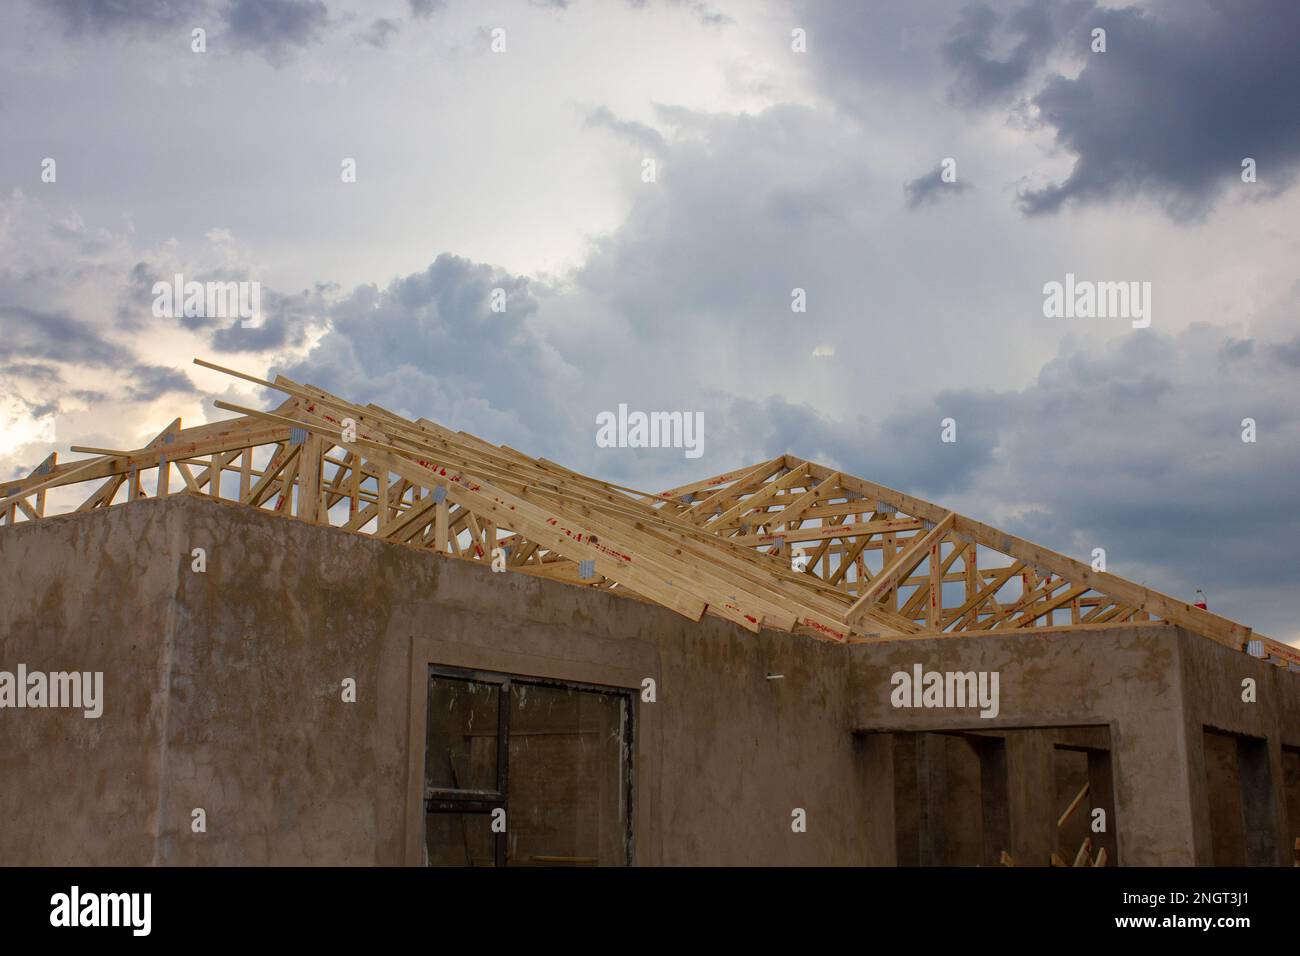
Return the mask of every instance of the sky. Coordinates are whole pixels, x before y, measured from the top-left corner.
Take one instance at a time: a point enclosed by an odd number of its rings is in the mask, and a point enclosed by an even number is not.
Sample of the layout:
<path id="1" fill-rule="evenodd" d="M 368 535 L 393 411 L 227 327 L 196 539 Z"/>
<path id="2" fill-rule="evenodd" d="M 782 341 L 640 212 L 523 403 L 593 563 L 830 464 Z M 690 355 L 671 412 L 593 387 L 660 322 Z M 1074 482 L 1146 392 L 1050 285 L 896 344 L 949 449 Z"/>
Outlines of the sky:
<path id="1" fill-rule="evenodd" d="M 195 355 L 259 375 L 279 373 L 652 491 L 790 452 L 932 500 L 1083 560 L 1104 547 L 1110 571 L 1190 601 L 1201 588 L 1212 610 L 1285 641 L 1300 642 L 1299 480 L 1300 472 L 1300 97 L 1300 5 L 1288 0 L 773 2 L 758 0 L 138 0 L 13 0 L 0 7 L 0 476 L 15 477 L 68 446 L 139 447 L 179 415 L 187 426 L 226 417 L 214 399 L 266 406 L 277 398 L 190 363 Z M 703 414 L 703 449 L 599 447 L 596 416 L 619 407 Z M 154 284 L 180 273 L 188 280 L 257 282 L 261 317 L 156 315 Z M 1149 288 L 1149 322 L 1125 315 L 1046 315 L 1045 287 L 1068 277 Z"/>

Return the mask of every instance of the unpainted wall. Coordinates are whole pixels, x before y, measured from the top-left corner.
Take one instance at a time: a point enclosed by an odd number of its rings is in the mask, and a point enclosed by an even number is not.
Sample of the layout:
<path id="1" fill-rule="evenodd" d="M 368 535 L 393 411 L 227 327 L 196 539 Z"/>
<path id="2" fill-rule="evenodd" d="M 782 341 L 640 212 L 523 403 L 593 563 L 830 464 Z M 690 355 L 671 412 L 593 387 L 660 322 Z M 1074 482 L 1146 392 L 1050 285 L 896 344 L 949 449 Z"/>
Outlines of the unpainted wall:
<path id="1" fill-rule="evenodd" d="M 1239 762 L 1234 769 L 1243 794 L 1229 799 L 1247 816 L 1242 824 L 1247 862 L 1290 866 L 1294 839 L 1291 835 L 1300 825 L 1289 819 L 1291 814 L 1286 793 L 1283 747 L 1300 747 L 1300 675 L 1207 641 L 1186 640 L 1180 645 L 1180 678 L 1186 690 L 1185 733 L 1189 742 L 1188 770 L 1193 782 L 1214 779 L 1213 757 L 1206 754 L 1206 731 L 1230 734 L 1241 740 Z M 1195 863 L 1209 865 L 1215 861 L 1214 806 L 1208 787 L 1192 787 L 1197 839 Z M 1220 831 L 1238 825 L 1220 822 Z"/>
<path id="2" fill-rule="evenodd" d="M 874 862 L 861 772 L 863 743 L 848 732 L 851 700 L 840 648 L 782 633 L 750 634 L 712 617 L 695 623 L 656 606 L 478 566 L 189 494 L 23 525 L 0 532 L 0 571 L 11 612 L 0 621 L 0 667 L 103 669 L 108 687 L 105 714 L 96 721 L 61 711 L 4 711 L 0 750 L 0 861 L 9 863 L 396 864 L 418 861 L 425 671 L 429 663 L 635 688 L 635 861 L 671 864 L 841 864 Z M 207 549 L 206 574 L 189 570 L 194 546 Z M 656 680 L 657 702 L 640 703 L 641 682 Z M 341 701 L 343 679 L 356 680 L 357 703 Z M 792 832 L 794 809 L 807 812 L 807 833 Z M 206 811 L 207 833 L 192 831 L 193 809 Z"/>
<path id="3" fill-rule="evenodd" d="M 634 855 L 639 864 L 893 864 L 896 859 L 893 731 L 1051 730 L 1049 735 L 1007 735 L 1005 779 L 1014 847 L 1033 858 L 1057 811 L 1052 749 L 1066 727 L 1102 728 L 1108 733 L 1119 855 L 1129 865 L 1207 862 L 1212 849 L 1202 818 L 1206 779 L 1194 764 L 1204 723 L 1296 744 L 1300 682 L 1271 668 L 1166 625 L 837 646 L 778 632 L 751 634 L 715 617 L 693 622 L 655 605 L 487 568 L 186 493 L 0 530 L 0 584 L 7 613 L 0 617 L 0 668 L 103 670 L 107 689 L 104 717 L 90 721 L 66 711 L 0 711 L 0 863 L 402 864 L 420 862 L 425 684 L 430 663 L 634 689 Z M 890 675 L 917 662 L 937 670 L 998 670 L 1001 712 L 996 719 L 890 706 Z M 1218 684 L 1244 669 L 1261 677 L 1261 706 L 1242 715 L 1217 702 Z M 207 549 L 207 572 L 189 570 L 194 547 Z M 646 678 L 656 681 L 656 702 L 638 699 Z M 356 681 L 357 703 L 340 699 L 347 678 Z M 807 833 L 790 828 L 795 809 L 806 812 Z M 206 811 L 206 833 L 191 827 L 196 807 Z"/>

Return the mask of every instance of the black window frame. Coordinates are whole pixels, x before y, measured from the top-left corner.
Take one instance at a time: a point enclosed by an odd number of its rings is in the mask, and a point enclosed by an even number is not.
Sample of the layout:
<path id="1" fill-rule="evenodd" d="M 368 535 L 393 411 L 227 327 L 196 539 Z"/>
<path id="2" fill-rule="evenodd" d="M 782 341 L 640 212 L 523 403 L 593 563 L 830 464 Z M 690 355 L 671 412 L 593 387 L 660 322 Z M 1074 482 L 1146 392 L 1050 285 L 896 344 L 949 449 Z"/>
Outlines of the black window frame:
<path id="1" fill-rule="evenodd" d="M 565 680 L 513 675 L 502 672 L 431 665 L 426 674 L 424 758 L 422 765 L 425 831 L 421 842 L 427 847 L 427 816 L 436 813 L 460 813 L 489 814 L 499 808 L 505 812 L 507 823 L 506 832 L 493 833 L 495 867 L 507 866 L 507 838 L 509 834 L 509 736 L 512 689 L 515 685 L 548 687 L 597 694 L 622 699 L 625 724 L 621 769 L 624 775 L 626 816 L 624 822 L 625 865 L 632 866 L 634 849 L 633 835 L 635 779 L 634 741 L 635 699 L 632 689 Z M 497 741 L 497 786 L 495 790 L 454 789 L 430 787 L 428 772 L 430 721 L 432 714 L 433 681 L 438 678 L 451 679 L 496 686 L 498 690 Z"/>

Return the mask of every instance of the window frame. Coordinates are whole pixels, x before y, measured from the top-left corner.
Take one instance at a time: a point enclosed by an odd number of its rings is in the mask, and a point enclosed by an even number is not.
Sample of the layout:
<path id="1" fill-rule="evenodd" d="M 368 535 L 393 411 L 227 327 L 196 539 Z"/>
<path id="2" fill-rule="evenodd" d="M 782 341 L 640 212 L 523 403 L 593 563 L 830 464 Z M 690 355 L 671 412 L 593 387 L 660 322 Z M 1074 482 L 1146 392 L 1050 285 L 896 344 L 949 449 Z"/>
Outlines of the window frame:
<path id="1" fill-rule="evenodd" d="M 507 866 L 509 769 L 510 715 L 513 686 L 518 685 L 547 687 L 613 697 L 621 701 L 624 726 L 620 771 L 624 778 L 626 815 L 623 824 L 625 859 L 623 865 L 632 866 L 634 847 L 633 839 L 635 782 L 634 739 L 635 709 L 633 691 L 627 688 L 558 679 L 513 675 L 501 672 L 429 664 L 425 680 L 425 738 L 423 744 L 422 776 L 424 833 L 422 843 L 427 848 L 427 817 L 435 813 L 463 813 L 490 814 L 498 808 L 506 812 L 507 832 L 493 834 L 495 867 Z M 433 788 L 428 785 L 429 736 L 434 680 L 438 678 L 493 685 L 498 689 L 497 740 L 497 789 L 493 791 L 466 789 Z"/>

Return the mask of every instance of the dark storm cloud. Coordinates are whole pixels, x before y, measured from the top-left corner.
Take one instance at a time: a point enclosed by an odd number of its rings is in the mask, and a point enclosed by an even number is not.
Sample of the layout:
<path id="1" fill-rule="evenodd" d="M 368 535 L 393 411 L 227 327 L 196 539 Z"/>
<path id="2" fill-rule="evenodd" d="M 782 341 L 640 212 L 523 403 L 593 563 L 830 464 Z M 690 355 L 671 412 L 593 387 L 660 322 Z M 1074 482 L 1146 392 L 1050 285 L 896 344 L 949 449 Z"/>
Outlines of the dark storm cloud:
<path id="1" fill-rule="evenodd" d="M 409 5 L 412 16 L 418 19 L 426 19 L 431 17 L 435 11 L 446 8 L 446 0 L 409 0 Z"/>
<path id="2" fill-rule="evenodd" d="M 400 31 L 400 21 L 388 18 L 377 18 L 371 24 L 368 29 L 359 35 L 358 39 L 362 42 L 379 49 L 386 48 L 390 39 Z"/>
<path id="3" fill-rule="evenodd" d="M 1278 361 L 1291 368 L 1300 369 L 1300 335 L 1287 342 L 1273 345 L 1271 351 Z"/>
<path id="4" fill-rule="evenodd" d="M 1182 0 L 1161 3 L 1148 15 L 1132 9 L 1095 11 L 1086 23 L 1107 29 L 1107 53 L 1089 54 L 1077 79 L 1054 76 L 1034 99 L 1043 123 L 1055 129 L 1057 143 L 1076 157 L 1072 171 L 1063 182 L 1021 192 L 1022 209 L 1031 215 L 1055 212 L 1067 203 L 1109 200 L 1141 193 L 1158 199 L 1178 219 L 1203 214 L 1226 189 L 1245 189 L 1262 196 L 1276 193 L 1293 182 L 1300 157 L 1300 58 L 1295 55 L 1295 38 L 1300 35 L 1300 5 L 1290 0 L 1250 0 L 1238 3 Z M 1242 158 L 1253 157 L 1258 163 L 1259 183 L 1247 185 L 1240 180 Z"/>
<path id="5" fill-rule="evenodd" d="M 1025 87 L 1051 53 L 1058 48 L 1071 52 L 1084 52 L 1090 39 L 1089 31 L 1097 6 L 1090 0 L 1033 0 L 1020 6 L 999 2 L 997 9 L 985 3 L 971 4 L 960 11 L 941 48 L 944 61 L 955 73 L 948 92 L 954 101 L 968 107 L 985 107 L 1006 102 Z"/>
<path id="6" fill-rule="evenodd" d="M 712 417 L 714 450 L 710 453 L 737 464 L 756 462 L 786 453 L 843 469 L 877 483 L 941 500 L 946 496 L 973 488 L 980 470 L 993 462 L 999 446 L 999 432 L 1015 400 L 1007 394 L 988 392 L 946 392 L 926 401 L 904 404 L 880 422 L 833 420 L 807 405 L 772 396 L 760 401 L 736 398 L 721 404 Z M 957 421 L 957 442 L 946 443 L 940 440 L 946 417 Z"/>
<path id="7" fill-rule="evenodd" d="M 101 34 L 115 32 L 151 32 L 159 28 L 170 29 L 182 24 L 205 5 L 201 0 L 52 0 L 44 7 L 60 17 L 69 36 Z"/>
<path id="8" fill-rule="evenodd" d="M 120 374 L 128 399 L 148 401 L 170 392 L 191 393 L 195 390 L 187 375 L 174 369 L 139 362 L 130 350 L 105 340 L 85 325 L 62 313 L 37 311 L 20 307 L 0 306 L 0 356 L 5 374 L 47 386 L 59 386 L 64 378 L 50 362 L 71 363 L 99 369 L 110 369 Z M 59 409 L 58 399 L 51 401 L 47 410 L 31 412 L 37 417 Z M 100 394 L 88 392 L 75 393 L 71 396 Z M 23 360 L 34 359 L 47 361 L 9 361 L 14 359 Z"/>
<path id="9" fill-rule="evenodd" d="M 131 359 L 128 351 L 105 340 L 85 325 L 60 312 L 39 311 L 21 307 L 0 305 L 0 359 L 32 359 L 102 366 L 128 363 Z"/>
<path id="10" fill-rule="evenodd" d="M 954 182 L 944 182 L 941 177 L 941 167 L 937 167 L 933 170 L 904 184 L 905 201 L 908 208 L 915 209 L 923 205 L 937 203 L 942 199 L 954 197 L 971 187 L 966 181 L 959 179 Z"/>
<path id="11" fill-rule="evenodd" d="M 1290 543 L 1300 532 L 1294 477 L 1300 470 L 1300 409 L 1291 397 L 1300 386 L 1300 368 L 1279 378 L 1273 358 L 1276 345 L 1245 352 L 1225 367 L 1217 357 L 1235 341 L 1212 327 L 1197 324 L 1174 338 L 1150 331 L 1123 336 L 1098 349 L 1064 348 L 1026 389 L 1000 392 L 962 389 L 904 400 L 879 424 L 831 420 L 807 406 L 736 399 L 727 413 L 730 432 L 757 437 L 752 454 L 742 458 L 758 460 L 788 451 L 951 506 L 954 496 L 999 507 L 1015 499 L 1026 507 L 1022 513 L 998 519 L 973 505 L 961 510 L 1073 556 L 1086 560 L 1094 547 L 1105 547 L 1112 572 L 1186 598 L 1200 586 L 1210 595 L 1217 611 L 1267 631 L 1288 631 L 1297 608 L 1283 597 L 1300 592 L 1300 567 L 1291 559 Z M 946 445 L 939 439 L 942 419 L 956 419 L 957 442 Z M 1242 442 L 1242 421 L 1250 417 L 1258 426 L 1258 442 Z"/>
<path id="12" fill-rule="evenodd" d="M 1018 126 L 1028 121 L 1051 134 L 1063 154 L 1074 158 L 1073 170 L 1060 182 L 1021 186 L 1019 207 L 1029 216 L 1052 213 L 1071 203 L 1105 202 L 1141 196 L 1155 200 L 1176 220 L 1202 216 L 1226 190 L 1246 190 L 1250 198 L 1269 198 L 1292 185 L 1300 162 L 1300 58 L 1294 54 L 1294 37 L 1300 34 L 1300 4 L 1290 0 L 1155 0 L 1140 7 L 1106 8 L 1084 0 L 994 4 L 850 4 L 806 0 L 799 22 L 808 23 L 809 65 L 824 92 L 873 129 L 891 118 L 880 102 L 883 89 L 902 99 L 944 90 L 952 101 L 970 109 L 1010 108 Z M 1046 69 L 1052 56 L 1064 56 L 1083 69 L 1072 78 Z M 1248 156 L 1258 163 L 1258 183 L 1241 183 L 1241 162 Z M 1107 51 L 1091 53 L 1092 29 L 1106 30 Z"/>
<path id="13" fill-rule="evenodd" d="M 325 286 L 318 286 L 315 290 L 289 295 L 282 294 L 263 285 L 260 290 L 261 315 L 256 325 L 244 328 L 240 319 L 227 318 L 190 320 L 182 319 L 182 323 L 198 321 L 211 329 L 209 340 L 214 349 L 224 352 L 249 352 L 302 347 L 311 332 L 323 325 L 326 308 L 323 297 Z"/>
<path id="14" fill-rule="evenodd" d="M 193 332 L 205 332 L 212 347 L 221 352 L 248 352 L 301 347 L 310 333 L 323 325 L 323 318 L 326 311 L 325 296 L 332 288 L 327 284 L 318 284 L 315 289 L 293 294 L 282 293 L 259 283 L 260 320 L 246 328 L 242 324 L 245 318 L 228 315 L 186 315 L 183 308 L 184 298 L 170 305 L 174 315 L 160 320 Z M 139 262 L 132 268 L 120 293 L 115 314 L 121 328 L 138 330 L 157 320 L 153 314 L 155 283 L 162 283 L 170 289 L 174 286 L 174 273 L 160 274 L 150 262 Z M 216 283 L 255 282 L 245 271 L 218 271 L 181 275 L 185 282 Z"/>
<path id="15" fill-rule="evenodd" d="M 1255 343 L 1253 339 L 1247 339 L 1241 340 L 1229 338 L 1220 349 L 1219 354 L 1221 359 L 1230 362 L 1250 356 L 1254 351 Z"/>
<path id="16" fill-rule="evenodd" d="M 869 107 L 873 93 L 887 88 L 892 93 L 909 88 L 933 86 L 940 78 L 935 24 L 949 24 L 956 16 L 951 5 L 939 0 L 918 0 L 903 5 L 889 0 L 870 0 L 849 4 L 836 0 L 802 0 L 791 12 L 789 26 L 806 30 L 807 46 L 806 62 L 826 94 L 862 116 Z"/>
<path id="17" fill-rule="evenodd" d="M 60 385 L 64 382 L 61 373 L 55 366 L 43 363 L 23 362 L 10 362 L 0 366 L 0 371 L 5 377 L 24 380 L 48 386 Z"/>
<path id="18" fill-rule="evenodd" d="M 527 280 L 460 257 L 441 255 L 425 270 L 393 281 L 382 289 L 372 285 L 359 286 L 330 309 L 331 328 L 300 362 L 281 370 L 292 379 L 306 380 L 359 401 L 371 401 L 417 416 L 426 415 L 449 426 L 550 451 L 556 447 L 549 436 L 570 414 L 573 382 L 566 381 L 563 368 L 529 326 L 539 306 Z M 505 312 L 491 310 L 496 288 L 503 292 Z"/>
<path id="19" fill-rule="evenodd" d="M 142 364 L 136 364 L 128 373 L 129 384 L 127 390 L 129 399 L 136 401 L 151 401 L 169 393 L 196 394 L 197 390 L 192 382 L 184 372 L 170 367 Z"/>
<path id="20" fill-rule="evenodd" d="M 1300 468 L 1300 411 L 1289 397 L 1300 384 L 1300 375 L 1276 376 L 1264 356 L 1245 357 L 1228 370 L 1217 370 L 1212 359 L 1225 340 L 1220 332 L 1200 325 L 1171 340 L 1133 336 L 1100 355 L 1056 360 L 1025 395 L 1007 450 L 1007 460 L 1028 500 L 1043 502 L 1044 510 L 1024 517 L 1021 530 L 1050 544 L 1074 539 L 1075 548 L 1106 547 L 1114 571 L 1184 595 L 1200 587 L 1233 605 L 1226 614 L 1265 628 L 1280 627 L 1283 616 L 1296 610 L 1278 605 L 1280 593 L 1295 593 L 1300 575 L 1284 544 L 1300 531 L 1293 477 Z M 1245 597 L 1253 588 L 1281 586 L 1265 621 Z M 1257 443 L 1242 442 L 1242 421 L 1254 418 L 1259 430 Z M 1154 354 L 1164 360 L 1163 376 L 1152 376 L 1149 361 Z"/>
<path id="21" fill-rule="evenodd" d="M 152 320 L 153 287 L 156 282 L 172 282 L 172 276 L 162 277 L 148 262 L 138 262 L 130 271 L 124 286 L 118 293 L 115 315 L 119 327 L 130 330 L 141 329 Z"/>
<path id="22" fill-rule="evenodd" d="M 946 62 L 957 71 L 952 93 L 959 102 L 977 106 L 1002 98 L 1016 91 L 1055 44 L 1056 34 L 1049 2 L 1040 0 L 1015 11 L 1003 20 L 991 7 L 982 3 L 969 6 L 962 10 L 942 49 Z M 993 53 L 996 28 L 1004 24 L 1003 34 L 1017 38 L 1015 44 L 1005 56 L 999 57 Z"/>
<path id="23" fill-rule="evenodd" d="M 184 28 L 217 23 L 224 27 L 224 34 L 233 48 L 260 54 L 275 66 L 284 63 L 293 51 L 318 41 L 329 23 L 328 8 L 321 0 L 132 0 L 56 0 L 49 7 L 36 4 L 38 9 L 47 9 L 62 22 L 65 34 L 74 37 L 121 32 L 133 36 L 160 36 Z"/>
<path id="24" fill-rule="evenodd" d="M 274 63 L 281 62 L 295 49 L 317 42 L 328 23 L 328 9 L 321 0 L 235 0 L 224 13 L 229 34 L 236 47 L 261 54 Z"/>

